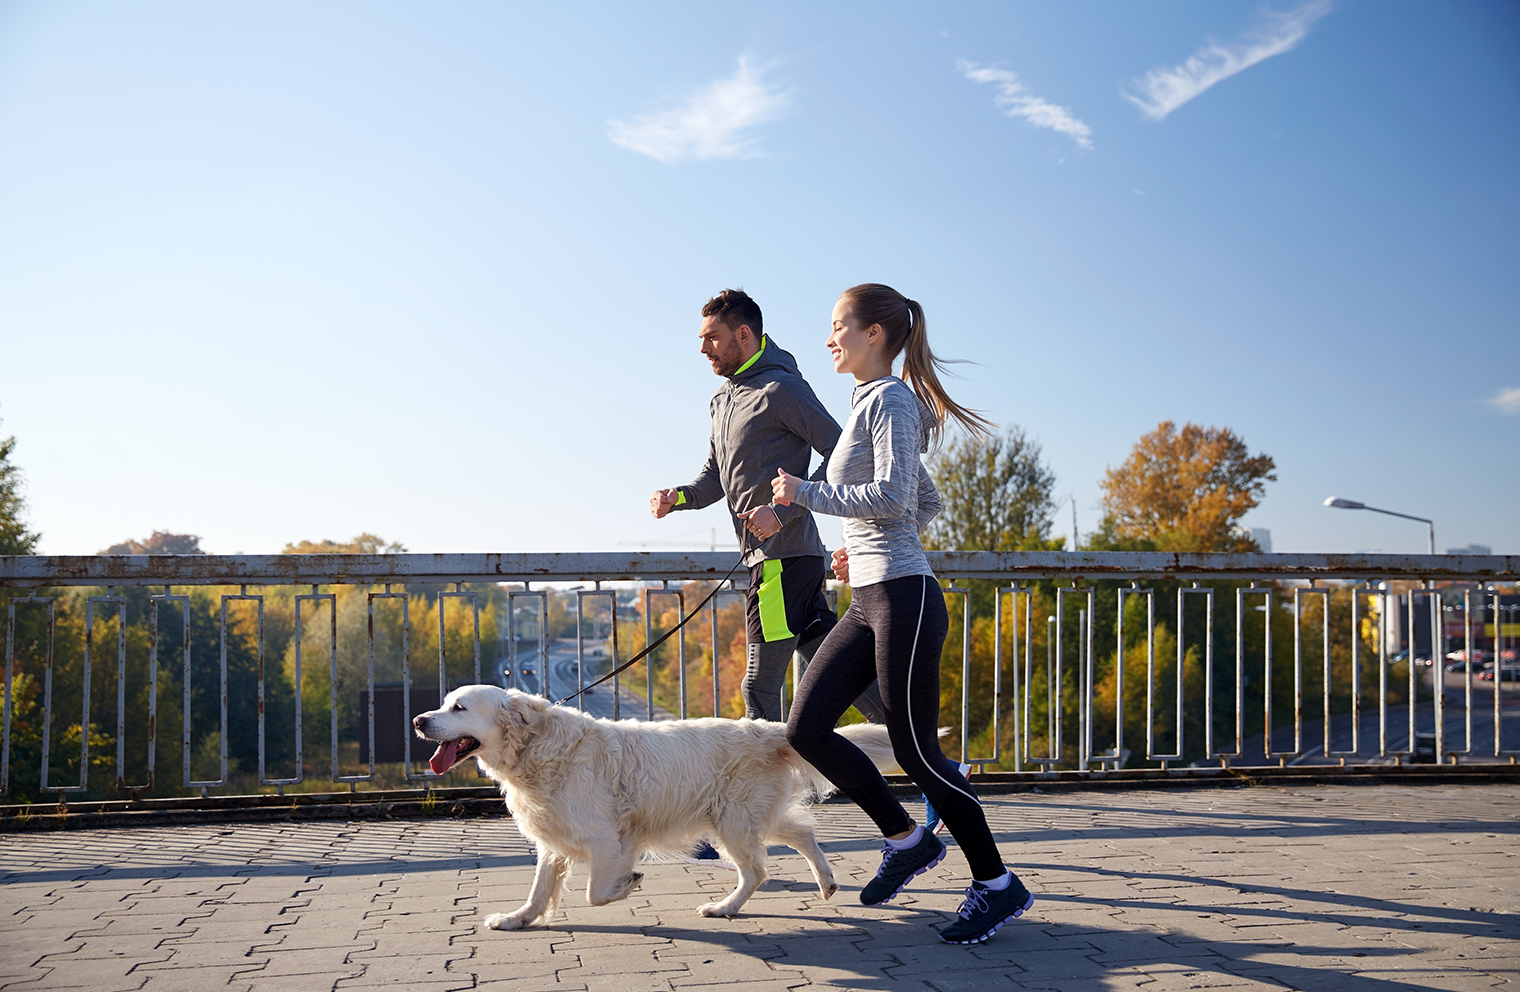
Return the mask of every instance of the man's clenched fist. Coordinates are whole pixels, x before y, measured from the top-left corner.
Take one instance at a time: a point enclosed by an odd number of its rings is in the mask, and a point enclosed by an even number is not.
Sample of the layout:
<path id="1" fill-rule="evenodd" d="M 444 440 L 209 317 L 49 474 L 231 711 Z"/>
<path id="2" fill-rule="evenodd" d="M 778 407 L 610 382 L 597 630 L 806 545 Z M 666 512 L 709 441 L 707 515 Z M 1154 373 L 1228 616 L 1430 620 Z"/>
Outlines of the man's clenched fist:
<path id="1" fill-rule="evenodd" d="M 670 512 L 676 504 L 678 497 L 678 490 L 674 488 L 655 490 L 649 501 L 651 514 L 657 519 L 662 518 Z"/>

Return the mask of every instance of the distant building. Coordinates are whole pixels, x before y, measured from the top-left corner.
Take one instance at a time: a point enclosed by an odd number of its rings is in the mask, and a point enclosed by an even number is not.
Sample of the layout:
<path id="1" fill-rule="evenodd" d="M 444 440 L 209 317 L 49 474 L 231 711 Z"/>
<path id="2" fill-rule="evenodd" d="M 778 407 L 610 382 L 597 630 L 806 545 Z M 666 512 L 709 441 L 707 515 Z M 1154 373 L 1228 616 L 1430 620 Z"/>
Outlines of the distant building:
<path id="1" fill-rule="evenodd" d="M 1446 549 L 1446 554 L 1451 555 L 1480 555 L 1485 556 L 1493 554 L 1491 546 L 1475 543 L 1464 547 L 1450 548 Z"/>
<path id="2" fill-rule="evenodd" d="M 537 610 L 524 607 L 515 607 L 512 611 L 512 626 L 515 630 L 516 638 L 520 641 L 532 641 L 536 642 L 540 640 L 541 623 Z"/>
<path id="3" fill-rule="evenodd" d="M 1511 659 L 1520 639 L 1520 596 L 1485 593 L 1473 595 L 1472 637 L 1475 650 L 1492 652 L 1499 646 L 1507 653 L 1506 660 Z M 1409 595 L 1404 594 L 1387 597 L 1387 611 L 1378 618 L 1387 654 L 1391 655 L 1409 649 Z M 1448 590 L 1448 595 L 1442 597 L 1442 620 L 1437 629 L 1444 629 L 1444 644 L 1436 646 L 1435 653 L 1447 653 L 1464 647 L 1467 632 L 1466 599 L 1458 594 L 1459 590 Z M 1414 645 L 1416 658 L 1430 658 L 1432 654 L 1429 593 L 1415 593 L 1416 600 L 1413 612 Z M 1502 640 L 1502 644 L 1495 645 L 1496 636 Z"/>
<path id="4" fill-rule="evenodd" d="M 1246 535 L 1255 541 L 1263 553 L 1271 553 L 1272 549 L 1271 534 L 1269 528 L 1245 528 Z"/>

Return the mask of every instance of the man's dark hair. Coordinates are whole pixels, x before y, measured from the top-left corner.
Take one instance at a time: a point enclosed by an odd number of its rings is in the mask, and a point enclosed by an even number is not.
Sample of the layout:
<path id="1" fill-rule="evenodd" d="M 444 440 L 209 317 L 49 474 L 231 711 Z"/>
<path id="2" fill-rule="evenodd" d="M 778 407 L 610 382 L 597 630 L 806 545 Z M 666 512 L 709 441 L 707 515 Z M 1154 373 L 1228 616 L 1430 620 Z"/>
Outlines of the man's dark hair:
<path id="1" fill-rule="evenodd" d="M 763 334 L 762 313 L 757 303 L 741 289 L 726 289 L 707 301 L 701 310 L 702 317 L 716 317 L 731 330 L 736 330 L 742 325 L 748 325 L 758 341 Z"/>

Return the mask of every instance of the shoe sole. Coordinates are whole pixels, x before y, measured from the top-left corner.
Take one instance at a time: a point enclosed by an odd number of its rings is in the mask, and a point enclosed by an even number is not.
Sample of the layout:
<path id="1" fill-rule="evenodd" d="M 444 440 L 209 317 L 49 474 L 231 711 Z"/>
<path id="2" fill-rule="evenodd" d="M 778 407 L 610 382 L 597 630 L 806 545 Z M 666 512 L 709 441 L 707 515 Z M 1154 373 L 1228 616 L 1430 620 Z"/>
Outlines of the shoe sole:
<path id="1" fill-rule="evenodd" d="M 936 858 L 905 878 L 897 888 L 890 894 L 875 902 L 866 902 L 862 901 L 861 905 L 876 906 L 889 902 L 902 892 L 912 880 L 943 861 L 948 852 L 947 846 L 942 843 L 940 852 Z"/>
<path id="2" fill-rule="evenodd" d="M 1009 916 L 998 922 L 983 934 L 977 937 L 958 940 L 947 938 L 941 935 L 942 942 L 955 945 L 966 945 L 984 943 L 1008 922 L 1025 914 L 1032 907 L 1035 898 L 1031 892 L 1028 898 L 1022 907 L 1018 908 Z"/>

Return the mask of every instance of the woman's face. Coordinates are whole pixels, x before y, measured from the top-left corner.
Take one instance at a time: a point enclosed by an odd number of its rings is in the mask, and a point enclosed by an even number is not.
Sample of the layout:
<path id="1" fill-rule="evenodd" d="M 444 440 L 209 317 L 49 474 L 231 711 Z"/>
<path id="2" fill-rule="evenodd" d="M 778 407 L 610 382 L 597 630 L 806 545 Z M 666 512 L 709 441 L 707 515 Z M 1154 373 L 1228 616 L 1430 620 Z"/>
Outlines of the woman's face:
<path id="1" fill-rule="evenodd" d="M 846 299 L 841 297 L 834 306 L 831 319 L 831 331 L 826 342 L 837 374 L 854 374 L 862 382 L 883 375 L 877 368 L 880 363 L 880 353 L 885 335 L 878 324 L 865 329 L 850 311 Z"/>

